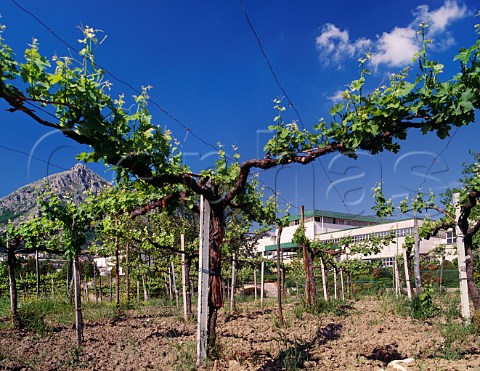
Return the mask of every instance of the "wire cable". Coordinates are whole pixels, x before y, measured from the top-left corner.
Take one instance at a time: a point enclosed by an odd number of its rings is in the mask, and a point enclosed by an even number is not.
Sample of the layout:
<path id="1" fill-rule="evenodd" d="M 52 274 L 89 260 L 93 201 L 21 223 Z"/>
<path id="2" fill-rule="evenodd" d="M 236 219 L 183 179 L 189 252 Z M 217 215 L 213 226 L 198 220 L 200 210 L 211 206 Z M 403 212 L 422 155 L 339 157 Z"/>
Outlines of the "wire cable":
<path id="1" fill-rule="evenodd" d="M 424 178 L 422 182 L 418 188 L 415 196 L 417 196 L 420 192 L 421 188 L 425 185 L 428 175 L 430 172 L 435 163 L 442 154 L 445 153 L 454 138 L 458 132 L 460 128 L 461 127 L 457 127 L 454 132 L 449 138 L 445 146 L 433 159 L 425 174 Z"/>
<path id="2" fill-rule="evenodd" d="M 59 165 L 54 164 L 48 161 L 35 156 L 29 154 L 29 153 L 2 145 L 0 145 L 0 148 L 5 150 L 21 154 L 29 157 L 44 163 L 50 166 L 56 167 L 57 168 L 61 170 L 67 171 L 70 170 L 66 168 Z"/>
<path id="3" fill-rule="evenodd" d="M 256 31 L 246 9 L 244 5 L 243 0 L 239 0 L 241 8 L 243 12 L 250 29 L 254 36 L 257 42 L 261 52 L 274 79 L 278 87 L 288 101 L 290 107 L 291 106 L 295 112 L 300 123 L 303 129 L 305 129 L 304 125 L 299 112 L 293 102 L 289 97 L 280 82 L 278 77 L 275 72 L 262 44 L 260 37 Z M 349 214 L 352 215 L 345 201 L 337 188 L 333 183 L 333 182 L 325 168 L 321 159 L 317 159 L 320 163 L 321 167 L 327 178 L 330 183 L 338 195 L 343 205 Z"/>
<path id="4" fill-rule="evenodd" d="M 186 125 L 179 119 L 175 116 L 169 112 L 161 105 L 154 100 L 150 98 L 147 100 L 156 107 L 163 113 L 179 125 L 188 133 L 205 145 L 218 151 L 218 147 L 208 142 L 195 133 L 191 128 Z M 49 32 L 58 40 L 67 47 L 75 52 L 80 55 L 80 51 L 76 48 L 66 41 L 60 36 L 50 27 L 38 17 L 20 4 L 15 0 L 10 1 L 15 5 L 21 10 L 33 18 Z M 125 80 L 121 79 L 111 72 L 110 70 L 99 64 L 95 64 L 102 70 L 116 81 L 126 86 L 136 93 L 141 94 L 139 90 Z"/>
<path id="5" fill-rule="evenodd" d="M 289 97 L 281 84 L 265 51 L 262 44 L 261 40 L 252 23 L 242 0 L 240 0 L 240 5 L 250 29 L 254 36 L 257 42 L 261 52 L 274 79 L 283 96 L 288 99 L 289 106 L 291 106 L 295 112 L 297 116 L 298 120 L 302 126 L 303 130 L 305 128 L 299 112 L 293 102 Z"/>
<path id="6" fill-rule="evenodd" d="M 257 41 L 262 54 L 277 85 L 283 94 L 287 99 L 290 105 L 296 113 L 298 120 L 304 130 L 304 125 L 299 112 L 293 102 L 289 97 L 281 84 L 265 51 L 259 36 L 254 27 L 247 12 L 242 0 L 240 0 L 240 4 L 248 24 Z M 168 111 L 161 105 L 154 100 L 150 98 L 147 100 L 156 107 L 163 113 L 183 128 L 187 134 L 189 133 L 200 142 L 218 152 L 218 147 L 200 137 L 191 128 L 186 125 L 179 119 Z M 48 25 L 33 13 L 24 7 L 15 0 L 11 0 L 12 3 L 35 20 L 65 46 L 80 55 L 80 51 L 65 40 Z M 116 81 L 126 86 L 137 94 L 141 94 L 140 91 L 128 82 L 118 77 L 108 69 L 98 63 L 97 66 Z M 351 214 L 345 201 L 334 184 L 333 186 L 341 201 L 348 213 Z M 320 158 L 318 159 L 325 174 L 330 183 L 333 184 L 332 180 L 328 174 Z M 43 111 L 52 116 L 52 114 L 45 111 Z M 229 160 L 233 161 L 230 157 Z"/>

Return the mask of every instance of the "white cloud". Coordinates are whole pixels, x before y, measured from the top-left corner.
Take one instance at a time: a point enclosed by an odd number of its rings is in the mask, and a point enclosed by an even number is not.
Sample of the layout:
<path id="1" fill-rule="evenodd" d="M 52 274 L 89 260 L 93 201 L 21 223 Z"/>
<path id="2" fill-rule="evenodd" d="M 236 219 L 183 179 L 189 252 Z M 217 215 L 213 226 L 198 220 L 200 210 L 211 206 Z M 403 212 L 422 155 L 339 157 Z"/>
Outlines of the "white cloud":
<path id="1" fill-rule="evenodd" d="M 321 33 L 316 39 L 316 46 L 322 63 L 326 65 L 334 63 L 340 67 L 342 61 L 363 55 L 370 50 L 372 55 L 372 63 L 375 69 L 382 64 L 391 67 L 402 67 L 408 65 L 411 61 L 413 56 L 419 49 L 417 38 L 417 32 L 421 22 L 428 24 L 426 38 L 434 38 L 441 35 L 440 42 L 436 43 L 437 47 L 446 48 L 454 44 L 456 40 L 446 31 L 450 24 L 471 14 L 465 5 L 460 6 L 456 0 L 446 0 L 440 8 L 430 11 L 428 5 L 422 5 L 417 7 L 413 14 L 414 19 L 405 27 L 396 27 L 389 32 L 385 32 L 374 41 L 363 37 L 351 42 L 348 30 L 341 30 L 332 24 L 326 24 L 323 28 Z"/>
<path id="2" fill-rule="evenodd" d="M 372 64 L 376 67 L 381 64 L 385 64 L 391 66 L 403 66 L 410 63 L 414 54 L 418 51 L 418 43 L 416 39 L 416 31 L 411 28 L 396 28 L 389 33 L 383 33 L 381 37 L 378 38 L 376 45 L 376 50 L 372 55 Z"/>
<path id="3" fill-rule="evenodd" d="M 346 90 L 339 90 L 335 92 L 333 96 L 327 97 L 327 99 L 328 99 L 334 103 L 336 103 L 340 102 L 344 100 L 343 95 L 345 91 Z"/>
<path id="4" fill-rule="evenodd" d="M 366 53 L 369 49 L 371 45 L 372 41 L 364 38 L 357 39 L 355 42 L 350 42 L 348 30 L 342 31 L 333 24 L 326 24 L 323 28 L 321 34 L 316 39 L 316 46 L 319 51 L 321 60 L 324 64 L 337 63 L 346 58 L 351 58 Z"/>
<path id="5" fill-rule="evenodd" d="M 428 5 L 424 5 L 418 6 L 414 14 L 416 18 L 412 25 L 413 27 L 418 26 L 419 22 L 424 22 L 429 25 L 427 37 L 431 37 L 439 33 L 444 32 L 447 26 L 454 21 L 461 19 L 468 15 L 469 13 L 465 5 L 461 6 L 458 5 L 457 1 L 453 0 L 446 0 L 443 6 L 436 10 L 430 11 Z"/>

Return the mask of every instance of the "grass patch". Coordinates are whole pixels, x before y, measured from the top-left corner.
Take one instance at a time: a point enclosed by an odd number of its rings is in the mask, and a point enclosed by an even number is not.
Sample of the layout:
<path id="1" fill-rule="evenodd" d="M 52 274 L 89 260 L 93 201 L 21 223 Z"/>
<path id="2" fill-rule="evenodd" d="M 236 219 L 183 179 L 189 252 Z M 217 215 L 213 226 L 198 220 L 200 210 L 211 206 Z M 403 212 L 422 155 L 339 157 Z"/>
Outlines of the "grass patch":
<path id="1" fill-rule="evenodd" d="M 279 358 L 283 364 L 283 369 L 290 371 L 297 370 L 303 367 L 304 363 L 308 358 L 304 350 L 302 345 L 295 340 L 292 345 L 289 345 L 287 340 L 284 337 L 283 340 L 284 350 L 280 353 Z"/>
<path id="2" fill-rule="evenodd" d="M 103 302 L 101 303 L 82 303 L 82 310 L 83 318 L 88 321 L 98 321 L 105 318 L 113 319 L 113 318 L 117 317 L 116 312 L 116 306 L 114 302 Z"/>
<path id="3" fill-rule="evenodd" d="M 10 305 L 9 298 L 4 296 L 5 297 L 0 298 L 0 329 L 6 329 L 11 327 L 10 312 Z"/>
<path id="4" fill-rule="evenodd" d="M 444 339 L 444 343 L 440 351 L 439 356 L 448 360 L 453 360 L 451 361 L 462 359 L 468 352 L 466 348 L 472 341 L 472 339 L 480 334 L 479 328 L 475 325 L 466 326 L 462 323 L 453 322 L 449 322 L 445 324 L 437 324 L 438 329 Z"/>
<path id="5" fill-rule="evenodd" d="M 79 367 L 89 367 L 88 362 L 82 360 L 81 358 L 83 354 L 83 353 L 82 349 L 76 346 L 73 346 L 65 351 L 64 353 L 65 359 L 60 363 L 60 367 L 65 367 L 71 369 L 73 369 Z"/>
<path id="6" fill-rule="evenodd" d="M 350 303 L 340 300 L 332 300 L 326 301 L 322 299 L 317 299 L 317 302 L 315 306 L 307 307 L 304 302 L 302 302 L 303 308 L 304 306 L 306 312 L 317 315 L 323 314 L 325 315 L 330 314 L 339 317 L 344 317 L 348 315 L 348 311 L 353 308 Z"/>
<path id="7" fill-rule="evenodd" d="M 0 298 L 0 317 L 10 316 L 10 303 L 9 298 L 8 296 L 4 296 Z"/>
<path id="8" fill-rule="evenodd" d="M 380 297 L 381 303 L 381 310 L 383 315 L 385 316 L 389 314 L 393 314 L 406 317 L 410 315 L 410 301 L 407 297 L 403 296 L 396 297 L 394 294 L 389 293 L 385 293 Z"/>
<path id="9" fill-rule="evenodd" d="M 60 300 L 55 300 L 47 299 L 37 300 L 24 301 L 20 305 L 18 311 L 18 315 L 21 326 L 42 336 L 43 336 L 52 330 L 54 325 L 64 325 L 72 322 L 73 317 L 72 308 L 68 302 Z"/>
<path id="10" fill-rule="evenodd" d="M 177 355 L 176 359 L 172 363 L 172 369 L 176 371 L 193 371 L 197 369 L 196 364 L 196 341 L 191 340 L 183 343 L 176 343 L 172 344 L 172 352 Z"/>

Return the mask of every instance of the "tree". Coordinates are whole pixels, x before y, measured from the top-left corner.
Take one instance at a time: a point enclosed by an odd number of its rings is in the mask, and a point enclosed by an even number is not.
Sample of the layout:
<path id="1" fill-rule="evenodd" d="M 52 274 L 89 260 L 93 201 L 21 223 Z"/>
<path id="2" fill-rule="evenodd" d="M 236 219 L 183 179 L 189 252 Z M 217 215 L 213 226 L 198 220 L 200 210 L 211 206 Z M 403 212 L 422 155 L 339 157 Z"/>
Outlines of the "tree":
<path id="1" fill-rule="evenodd" d="M 11 315 L 12 322 L 15 328 L 21 328 L 21 323 L 17 312 L 18 306 L 16 276 L 16 271 L 19 266 L 16 254 L 28 252 L 39 251 L 58 253 L 62 253 L 57 248 L 57 242 L 55 235 L 58 231 L 58 227 L 52 222 L 44 218 L 35 218 L 30 220 L 22 222 L 17 225 L 9 222 L 5 230 L 0 235 L 0 246 L 4 246 L 7 251 L 7 268 L 9 284 Z"/>
<path id="2" fill-rule="evenodd" d="M 420 269 L 420 244 L 421 236 L 419 235 L 418 214 L 424 212 L 431 210 L 439 211 L 439 209 L 435 203 L 435 197 L 433 193 L 430 193 L 427 200 L 424 195 L 420 190 L 413 196 L 411 202 L 407 197 L 399 203 L 400 213 L 405 214 L 409 212 L 413 212 L 414 216 L 413 236 L 406 236 L 404 245 L 406 261 L 408 266 L 410 262 L 410 253 L 413 246 L 414 258 L 414 268 L 416 295 L 421 295 L 421 286 L 422 288 Z M 381 219 L 386 216 L 390 216 L 393 212 L 393 205 L 391 200 L 386 200 L 381 190 L 381 185 L 373 188 L 374 196 L 376 203 L 373 208 Z M 405 271 L 407 277 L 408 273 L 407 267 Z M 406 278 L 408 283 L 410 279 Z"/>
<path id="3" fill-rule="evenodd" d="M 428 202 L 423 200 L 423 193 L 418 193 L 412 203 L 412 208 L 417 210 L 426 209 L 432 209 L 440 213 L 441 217 L 436 220 L 426 219 L 420 229 L 420 237 L 428 239 L 432 236 L 436 235 L 440 230 L 450 230 L 459 227 L 463 236 L 465 255 L 468 257 L 473 257 L 473 250 L 477 248 L 478 244 L 480 225 L 480 210 L 479 206 L 480 194 L 480 154 L 473 154 L 475 160 L 472 164 L 464 166 L 463 177 L 460 181 L 463 186 L 461 190 L 454 190 L 460 192 L 459 204 L 455 206 L 452 201 L 453 191 L 449 190 L 443 196 L 441 202 L 443 205 L 437 206 L 434 195 L 430 195 Z M 471 258 L 465 260 L 468 290 L 476 311 L 480 309 L 480 295 L 474 279 L 473 268 L 473 263 Z M 375 189 L 376 195 L 376 204 L 375 208 L 378 215 L 384 216 L 393 213 L 393 203 Z M 402 212 L 408 211 L 408 200 L 403 200 L 400 204 L 400 208 Z M 456 206 L 460 208 L 460 212 L 457 218 L 455 210 Z"/>
<path id="4" fill-rule="evenodd" d="M 24 63 L 17 61 L 12 50 L 1 37 L 0 44 L 0 95 L 12 113 L 25 114 L 39 124 L 59 130 L 67 137 L 92 148 L 92 152 L 80 154 L 78 158 L 85 161 L 103 161 L 116 167 L 120 175 L 132 177 L 140 184 L 148 184 L 161 190 L 170 200 L 202 194 L 211 205 L 210 245 L 209 320 L 209 335 L 211 340 L 215 340 L 217 311 L 223 304 L 221 280 L 221 248 L 225 232 L 225 211 L 227 207 L 242 209 L 251 220 L 262 221 L 272 216 L 272 204 L 264 204 L 251 179 L 253 169 L 268 169 L 292 163 L 307 164 L 327 154 L 338 152 L 354 158 L 356 150 L 364 150 L 374 154 L 384 151 L 398 152 L 400 146 L 399 141 L 405 140 L 409 129 L 418 129 L 424 134 L 435 133 L 442 139 L 448 136 L 451 129 L 474 122 L 475 108 L 479 108 L 480 41 L 467 49 L 462 49 L 457 59 L 460 63 L 460 72 L 449 81 L 441 82 L 443 65 L 428 59 L 426 51 L 429 40 L 424 40 L 421 51 L 416 56 L 420 71 L 412 83 L 407 81 L 408 71 L 404 70 L 390 78 L 389 84 L 364 95 L 364 87 L 368 73 L 365 67 L 366 60 L 362 60 L 360 77 L 352 82 L 344 93 L 344 102 L 335 105 L 331 111 L 332 119 L 330 123 L 322 120 L 310 130 L 299 128 L 295 122 L 287 123 L 283 117 L 284 108 L 279 100 L 274 101 L 278 114 L 273 125 L 269 127 L 273 135 L 266 145 L 264 158 L 247 160 L 241 163 L 236 152 L 234 161 L 229 161 L 221 147 L 215 168 L 194 175 L 181 161 L 181 154 L 170 132 L 153 124 L 147 107 L 148 87 L 143 89 L 141 94 L 134 96 L 135 109 L 126 109 L 124 95 L 116 99 L 107 94 L 109 83 L 104 80 L 104 72 L 96 66 L 93 50 L 97 41 L 94 28 L 85 28 L 79 65 L 69 57 L 55 57 L 55 68 L 51 67 L 48 59 L 40 54 L 38 42 L 34 41 L 26 51 Z M 29 108 L 29 104 L 41 105 L 54 119 L 40 111 Z"/>
<path id="5" fill-rule="evenodd" d="M 72 271 L 75 294 L 75 324 L 77 344 L 80 348 L 83 342 L 83 319 L 81 305 L 80 273 L 79 268 L 79 255 L 87 240 L 87 232 L 91 229 L 93 222 L 93 218 L 86 206 L 77 205 L 73 200 L 47 193 L 40 200 L 41 212 L 47 219 L 55 223 L 60 231 L 61 243 L 65 250 L 65 254 L 72 262 Z"/>

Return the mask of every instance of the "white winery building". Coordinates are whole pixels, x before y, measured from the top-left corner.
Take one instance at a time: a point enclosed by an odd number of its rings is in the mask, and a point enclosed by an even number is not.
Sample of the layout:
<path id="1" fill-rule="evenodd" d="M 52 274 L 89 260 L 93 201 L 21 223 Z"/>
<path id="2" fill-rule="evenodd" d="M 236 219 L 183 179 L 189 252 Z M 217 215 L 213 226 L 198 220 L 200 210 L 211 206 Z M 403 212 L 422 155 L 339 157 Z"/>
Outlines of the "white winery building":
<path id="1" fill-rule="evenodd" d="M 372 236 L 379 237 L 394 234 L 393 242 L 382 248 L 380 253 L 368 255 L 349 255 L 350 258 L 360 258 L 366 260 L 381 260 L 383 266 L 392 266 L 394 257 L 403 252 L 403 244 L 407 235 L 413 235 L 414 219 L 395 220 L 381 220 L 374 216 L 355 215 L 321 210 L 310 210 L 304 212 L 305 222 L 305 233 L 308 238 L 323 241 L 331 241 L 338 244 L 341 238 L 351 237 L 353 242 L 368 241 Z M 420 240 L 420 254 L 425 255 L 443 243 L 446 248 L 446 259 L 452 260 L 457 256 L 453 245 L 455 241 L 451 233 L 441 232 L 427 240 Z M 301 215 L 292 215 L 288 226 L 283 228 L 281 239 L 281 249 L 284 259 L 288 260 L 296 255 L 300 247 L 292 242 L 293 236 L 300 223 Z M 260 240 L 257 245 L 257 252 L 262 254 L 266 260 L 276 258 L 276 229 Z M 341 256 L 341 260 L 345 258 L 349 252 L 346 247 L 346 254 Z M 418 218 L 418 225 L 422 226 L 423 220 Z"/>

